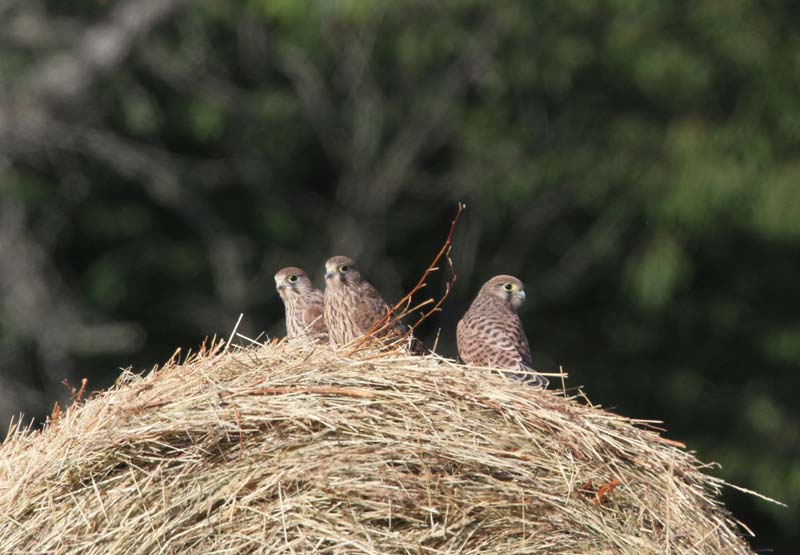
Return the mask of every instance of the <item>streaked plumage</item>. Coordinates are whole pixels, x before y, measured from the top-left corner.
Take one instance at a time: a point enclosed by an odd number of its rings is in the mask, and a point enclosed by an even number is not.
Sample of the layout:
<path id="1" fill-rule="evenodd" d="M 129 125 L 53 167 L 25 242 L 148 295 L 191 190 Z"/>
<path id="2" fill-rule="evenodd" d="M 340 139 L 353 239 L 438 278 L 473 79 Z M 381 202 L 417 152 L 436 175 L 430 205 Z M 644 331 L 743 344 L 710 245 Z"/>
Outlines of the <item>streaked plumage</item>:
<path id="1" fill-rule="evenodd" d="M 365 335 L 391 308 L 372 284 L 365 280 L 353 260 L 343 256 L 336 256 L 327 261 L 325 267 L 326 284 L 324 298 L 324 312 L 331 342 L 338 346 L 347 344 Z M 395 338 L 403 335 L 407 329 L 399 322 L 395 322 L 376 335 L 382 338 Z M 422 351 L 422 344 L 412 339 L 412 352 Z"/>
<path id="2" fill-rule="evenodd" d="M 534 371 L 532 364 L 531 350 L 520 319 L 515 310 L 525 301 L 524 287 L 521 281 L 513 276 L 501 275 L 494 277 L 483 285 L 470 307 L 457 326 L 457 340 L 459 355 L 466 364 L 527 372 L 526 374 L 514 373 L 506 373 L 511 377 L 524 380 L 541 387 L 548 387 L 548 380 Z"/>
<path id="3" fill-rule="evenodd" d="M 284 302 L 287 334 L 287 338 L 292 338 L 307 335 L 319 342 L 328 342 L 328 332 L 324 317 L 324 297 L 322 292 L 314 288 L 308 276 L 302 269 L 295 267 L 288 267 L 282 269 L 275 274 L 276 290 Z"/>

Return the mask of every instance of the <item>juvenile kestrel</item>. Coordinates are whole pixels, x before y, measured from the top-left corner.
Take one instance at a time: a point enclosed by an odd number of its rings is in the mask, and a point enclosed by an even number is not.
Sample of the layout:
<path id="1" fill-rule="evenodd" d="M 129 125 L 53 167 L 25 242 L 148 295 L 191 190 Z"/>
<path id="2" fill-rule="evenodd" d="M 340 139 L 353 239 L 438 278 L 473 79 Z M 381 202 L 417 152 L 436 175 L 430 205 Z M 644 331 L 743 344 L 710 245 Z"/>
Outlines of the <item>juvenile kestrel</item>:
<path id="1" fill-rule="evenodd" d="M 532 367 L 531 350 L 520 319 L 515 310 L 525 301 L 524 287 L 521 281 L 513 276 L 501 275 L 494 277 L 483 285 L 470 307 L 457 326 L 457 342 L 459 354 L 465 363 L 474 365 L 521 371 L 526 373 L 506 373 L 511 377 L 528 381 L 533 385 L 546 388 L 549 382 L 546 378 L 536 373 Z"/>
<path id="2" fill-rule="evenodd" d="M 322 292 L 314 288 L 308 276 L 302 269 L 295 267 L 288 267 L 282 269 L 275 274 L 276 289 L 284 303 L 287 337 L 292 338 L 307 335 L 319 342 L 328 343 L 328 332 L 324 317 L 324 297 Z"/>
<path id="3" fill-rule="evenodd" d="M 325 265 L 326 287 L 324 297 L 324 312 L 331 342 L 337 346 L 346 344 L 366 334 L 391 308 L 374 286 L 363 278 L 355 262 L 348 257 L 336 256 L 328 260 Z M 407 330 L 403 324 L 395 321 L 377 335 L 384 338 L 394 338 L 402 336 Z M 412 352 L 422 353 L 424 348 L 418 340 L 412 339 Z"/>

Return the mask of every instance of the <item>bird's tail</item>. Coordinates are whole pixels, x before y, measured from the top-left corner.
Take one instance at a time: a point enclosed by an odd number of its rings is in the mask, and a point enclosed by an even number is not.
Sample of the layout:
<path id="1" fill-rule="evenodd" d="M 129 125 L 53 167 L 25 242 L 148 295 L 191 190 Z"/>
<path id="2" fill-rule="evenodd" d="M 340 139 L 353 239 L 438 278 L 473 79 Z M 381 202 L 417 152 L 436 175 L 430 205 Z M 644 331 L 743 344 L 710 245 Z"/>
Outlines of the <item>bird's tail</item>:
<path id="1" fill-rule="evenodd" d="M 523 380 L 533 386 L 538 387 L 545 389 L 549 386 L 549 380 L 545 377 L 540 374 L 535 372 L 528 373 Z"/>
<path id="2" fill-rule="evenodd" d="M 519 369 L 525 373 L 521 374 L 515 374 L 514 377 L 523 381 L 532 386 L 546 389 L 549 385 L 549 380 L 544 376 L 540 374 L 528 366 L 522 363 L 519 364 Z"/>

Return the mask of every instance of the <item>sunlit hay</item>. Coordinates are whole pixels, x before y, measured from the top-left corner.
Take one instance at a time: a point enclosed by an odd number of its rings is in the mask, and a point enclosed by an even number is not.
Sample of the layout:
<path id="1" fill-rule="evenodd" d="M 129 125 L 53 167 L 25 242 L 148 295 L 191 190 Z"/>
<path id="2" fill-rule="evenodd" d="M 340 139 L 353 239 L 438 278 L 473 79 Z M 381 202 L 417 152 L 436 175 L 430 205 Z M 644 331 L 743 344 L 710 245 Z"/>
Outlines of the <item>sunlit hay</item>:
<path id="1" fill-rule="evenodd" d="M 300 340 L 225 353 L 215 347 L 181 365 L 171 364 L 144 377 L 126 373 L 112 389 L 62 413 L 41 432 L 13 429 L 0 450 L 0 553 L 331 553 L 618 554 L 622 553 L 751 554 L 729 515 L 717 500 L 722 483 L 702 472 L 703 466 L 690 454 L 636 422 L 564 397 L 563 392 L 538 390 L 485 371 L 463 367 L 434 356 L 419 357 L 376 351 L 359 352 L 355 358 Z"/>

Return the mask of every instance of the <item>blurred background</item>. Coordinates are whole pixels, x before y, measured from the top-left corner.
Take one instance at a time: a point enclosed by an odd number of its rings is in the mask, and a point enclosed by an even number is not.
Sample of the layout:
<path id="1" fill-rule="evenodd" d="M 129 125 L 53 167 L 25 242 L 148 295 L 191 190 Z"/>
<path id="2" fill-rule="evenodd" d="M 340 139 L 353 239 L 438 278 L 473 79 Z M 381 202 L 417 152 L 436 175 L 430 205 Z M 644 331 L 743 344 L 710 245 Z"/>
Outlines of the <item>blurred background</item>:
<path id="1" fill-rule="evenodd" d="M 454 326 L 483 282 L 497 273 L 517 274 L 527 285 L 529 301 L 521 311 L 539 370 L 565 369 L 591 400 L 630 417 L 665 420 L 668 436 L 686 443 L 702 460 L 720 462 L 717 476 L 789 503 L 784 509 L 728 489 L 724 502 L 758 534 L 751 544 L 760 551 L 793 552 L 800 539 L 800 102 L 800 3 L 747 0 L 549 0 L 494 2 L 489 0 L 368 2 L 363 0 L 198 2 L 179 0 L 0 0 L 0 425 L 22 412 L 38 421 L 69 396 L 63 380 L 97 389 L 110 385 L 123 366 L 143 371 L 166 360 L 178 347 L 195 349 L 207 335 L 227 337 L 243 312 L 242 334 L 283 334 L 282 308 L 271 276 L 287 264 L 304 266 L 321 288 L 323 260 L 334 254 L 351 255 L 390 301 L 414 284 L 443 242 L 458 200 L 467 204 L 452 250 L 458 282 L 443 310 L 420 333 L 430 345 L 440 328 L 439 352 L 455 356 Z"/>

